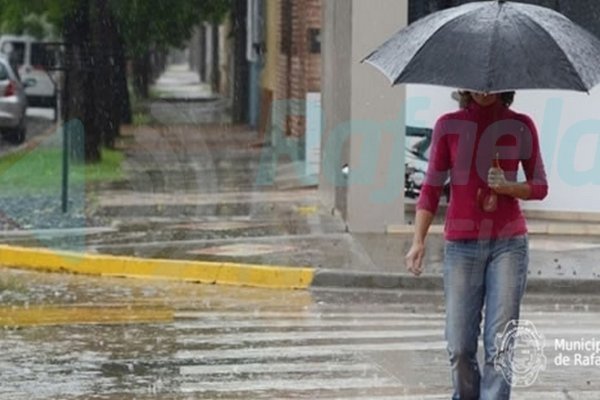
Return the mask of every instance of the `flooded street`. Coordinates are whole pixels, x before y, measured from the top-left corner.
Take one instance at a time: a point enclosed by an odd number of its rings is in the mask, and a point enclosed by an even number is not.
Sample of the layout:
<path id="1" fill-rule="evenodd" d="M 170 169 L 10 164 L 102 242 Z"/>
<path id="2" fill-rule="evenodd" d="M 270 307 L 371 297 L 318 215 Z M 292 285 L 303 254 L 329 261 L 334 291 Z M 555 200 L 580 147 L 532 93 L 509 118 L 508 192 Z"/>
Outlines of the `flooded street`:
<path id="1" fill-rule="evenodd" d="M 447 400 L 451 398 L 487 400 L 600 400 L 600 206 L 600 156 L 590 134 L 600 132 L 595 105 L 600 103 L 600 2 L 547 0 L 484 1 L 468 0 L 135 0 L 0 0 L 0 400 L 149 400 L 262 399 Z"/>
<path id="2" fill-rule="evenodd" d="M 88 277 L 0 270 L 0 321 L 4 328 L 0 332 L 1 399 L 255 399 L 292 398 L 315 399 L 448 399 L 450 384 L 443 334 L 442 294 L 436 292 L 398 291 L 282 291 L 137 280 Z M 599 366 L 557 366 L 554 339 L 578 340 L 582 337 L 592 338 L 600 332 L 600 301 L 596 298 L 530 295 L 526 301 L 523 317 L 533 322 L 545 339 L 546 368 L 533 386 L 516 390 L 515 399 L 597 399 L 600 395 Z"/>

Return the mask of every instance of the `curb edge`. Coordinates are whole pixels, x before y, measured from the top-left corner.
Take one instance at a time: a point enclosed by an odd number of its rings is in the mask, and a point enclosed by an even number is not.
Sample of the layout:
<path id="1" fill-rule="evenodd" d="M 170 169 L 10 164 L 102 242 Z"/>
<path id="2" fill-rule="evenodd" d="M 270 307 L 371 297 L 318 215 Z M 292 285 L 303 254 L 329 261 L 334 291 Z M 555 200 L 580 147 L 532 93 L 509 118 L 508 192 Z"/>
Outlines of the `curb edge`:
<path id="1" fill-rule="evenodd" d="M 158 259 L 150 259 L 83 253 L 37 248 L 29 248 L 0 245 L 0 264 L 10 268 L 28 269 L 40 272 L 64 272 L 88 275 L 151 279 L 177 280 L 181 281 L 278 289 L 308 289 L 313 282 L 315 270 L 310 268 L 232 263 Z"/>

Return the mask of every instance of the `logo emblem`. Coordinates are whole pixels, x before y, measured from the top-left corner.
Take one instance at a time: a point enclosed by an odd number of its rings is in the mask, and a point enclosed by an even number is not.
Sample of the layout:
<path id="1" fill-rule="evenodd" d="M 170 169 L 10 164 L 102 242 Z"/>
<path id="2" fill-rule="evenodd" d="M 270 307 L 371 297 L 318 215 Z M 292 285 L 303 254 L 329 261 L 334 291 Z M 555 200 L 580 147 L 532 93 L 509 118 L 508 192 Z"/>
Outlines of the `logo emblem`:
<path id="1" fill-rule="evenodd" d="M 497 371 L 501 371 L 506 381 L 513 387 L 524 387 L 531 386 L 536 380 L 540 371 L 546 368 L 547 360 L 544 354 L 544 338 L 536 329 L 534 325 L 531 321 L 523 320 L 511 320 L 506 326 L 504 332 L 496 336 L 496 343 L 497 353 L 494 362 L 494 366 Z"/>

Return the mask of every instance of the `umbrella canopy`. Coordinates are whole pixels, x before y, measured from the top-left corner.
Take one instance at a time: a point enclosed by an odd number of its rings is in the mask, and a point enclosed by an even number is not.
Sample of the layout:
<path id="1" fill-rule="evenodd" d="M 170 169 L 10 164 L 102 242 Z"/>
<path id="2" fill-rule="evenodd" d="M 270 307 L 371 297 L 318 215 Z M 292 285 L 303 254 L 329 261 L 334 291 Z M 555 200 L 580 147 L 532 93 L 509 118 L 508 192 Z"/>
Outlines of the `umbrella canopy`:
<path id="1" fill-rule="evenodd" d="M 399 31 L 362 61 L 373 65 L 386 75 L 393 84 L 408 83 L 419 83 L 439 85 L 490 93 L 521 89 L 558 89 L 587 91 L 600 82 L 600 40 L 565 16 L 548 8 L 520 3 L 499 0 L 469 3 L 432 14 Z"/>

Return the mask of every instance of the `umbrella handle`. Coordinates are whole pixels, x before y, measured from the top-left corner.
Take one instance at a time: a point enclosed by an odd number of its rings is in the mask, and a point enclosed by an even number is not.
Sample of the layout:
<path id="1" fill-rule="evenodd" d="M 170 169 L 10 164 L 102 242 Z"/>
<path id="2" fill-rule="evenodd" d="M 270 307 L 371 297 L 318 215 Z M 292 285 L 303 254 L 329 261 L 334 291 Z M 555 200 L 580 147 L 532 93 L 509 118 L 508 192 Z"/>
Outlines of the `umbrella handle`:
<path id="1" fill-rule="evenodd" d="M 499 160 L 499 153 L 496 153 L 496 155 L 492 163 L 492 167 L 494 168 L 501 169 L 501 168 Z"/>

